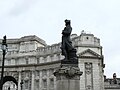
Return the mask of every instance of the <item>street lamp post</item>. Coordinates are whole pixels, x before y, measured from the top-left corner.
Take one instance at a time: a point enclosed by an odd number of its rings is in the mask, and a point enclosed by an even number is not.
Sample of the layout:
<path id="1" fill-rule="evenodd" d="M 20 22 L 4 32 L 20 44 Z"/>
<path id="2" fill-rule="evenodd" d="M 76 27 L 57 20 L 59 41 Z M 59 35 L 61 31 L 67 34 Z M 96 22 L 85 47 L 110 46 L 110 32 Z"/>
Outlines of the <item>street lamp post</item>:
<path id="1" fill-rule="evenodd" d="M 22 79 L 20 83 L 21 89 L 22 90 L 23 90 L 23 81 Z"/>
<path id="2" fill-rule="evenodd" d="M 3 53 L 3 58 L 2 65 L 1 78 L 0 86 L 0 90 L 2 90 L 3 84 L 3 80 L 4 68 L 4 62 L 7 49 L 6 36 L 4 36 L 2 42 L 2 46 L 1 46 Z"/>

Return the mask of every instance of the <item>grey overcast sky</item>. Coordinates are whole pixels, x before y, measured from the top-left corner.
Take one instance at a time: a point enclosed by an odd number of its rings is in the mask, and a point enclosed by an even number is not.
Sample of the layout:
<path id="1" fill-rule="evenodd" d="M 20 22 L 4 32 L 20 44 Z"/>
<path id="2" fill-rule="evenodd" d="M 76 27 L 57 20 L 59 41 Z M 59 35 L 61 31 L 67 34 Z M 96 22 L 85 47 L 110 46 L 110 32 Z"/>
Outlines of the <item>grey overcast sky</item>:
<path id="1" fill-rule="evenodd" d="M 113 72 L 117 73 L 117 76 L 120 77 L 120 68 L 119 70 L 120 64 L 120 34 L 120 0 L 0 0 L 0 35 L 1 39 L 4 35 L 7 35 L 7 38 L 19 38 L 28 35 L 36 35 L 41 38 L 45 40 L 47 44 L 52 44 L 57 43 L 61 41 L 61 31 L 64 27 L 64 20 L 66 19 L 70 19 L 71 21 L 71 25 L 73 29 L 73 33 L 80 35 L 81 31 L 83 30 L 91 32 L 93 35 L 101 39 L 101 44 L 103 47 L 104 60 L 106 65 L 105 70 L 105 75 L 108 77 L 112 77 Z"/>

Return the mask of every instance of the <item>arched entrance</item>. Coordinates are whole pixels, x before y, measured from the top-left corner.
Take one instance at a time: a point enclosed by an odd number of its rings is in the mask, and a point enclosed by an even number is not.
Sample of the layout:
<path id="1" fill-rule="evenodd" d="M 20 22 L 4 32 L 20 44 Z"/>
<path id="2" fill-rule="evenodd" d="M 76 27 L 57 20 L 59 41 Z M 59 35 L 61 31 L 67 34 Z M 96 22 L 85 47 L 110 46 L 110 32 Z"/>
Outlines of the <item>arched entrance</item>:
<path id="1" fill-rule="evenodd" d="M 18 83 L 16 79 L 12 76 L 6 76 L 4 77 L 3 78 L 3 84 L 2 84 L 3 86 L 6 82 L 11 81 L 16 84 L 17 88 L 18 87 Z"/>

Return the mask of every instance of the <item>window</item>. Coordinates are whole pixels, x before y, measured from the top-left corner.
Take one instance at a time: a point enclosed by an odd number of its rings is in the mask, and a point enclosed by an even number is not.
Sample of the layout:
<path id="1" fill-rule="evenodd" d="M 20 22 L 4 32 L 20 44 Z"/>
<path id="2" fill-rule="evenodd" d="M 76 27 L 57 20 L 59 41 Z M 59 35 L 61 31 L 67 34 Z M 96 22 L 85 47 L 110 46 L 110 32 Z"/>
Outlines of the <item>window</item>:
<path id="1" fill-rule="evenodd" d="M 39 90 L 39 80 L 36 80 L 35 83 L 35 90 Z"/>
<path id="2" fill-rule="evenodd" d="M 18 59 L 15 59 L 15 65 L 16 65 L 20 64 L 18 63 Z"/>
<path id="3" fill-rule="evenodd" d="M 47 62 L 47 57 L 44 57 L 44 62 Z"/>
<path id="4" fill-rule="evenodd" d="M 38 69 L 35 73 L 35 76 L 39 76 L 39 72 Z"/>
<path id="5" fill-rule="evenodd" d="M 49 72 L 49 76 L 53 75 L 54 71 L 54 69 L 50 69 Z"/>
<path id="6" fill-rule="evenodd" d="M 42 70 L 42 76 L 47 76 L 47 70 L 43 69 L 45 70 Z"/>
<path id="7" fill-rule="evenodd" d="M 51 60 L 49 61 L 53 61 L 53 55 L 51 55 L 50 58 Z"/>
<path id="8" fill-rule="evenodd" d="M 47 80 L 45 78 L 43 81 L 43 88 L 47 88 Z"/>
<path id="9" fill-rule="evenodd" d="M 26 62 L 26 64 L 30 63 L 28 62 L 28 58 L 25 58 Z"/>
<path id="10" fill-rule="evenodd" d="M 26 80 L 25 83 L 25 89 L 28 89 L 29 85 L 28 80 Z"/>
<path id="11" fill-rule="evenodd" d="M 54 88 L 54 79 L 52 77 L 50 80 L 50 87 L 51 89 Z"/>
<path id="12" fill-rule="evenodd" d="M 37 64 L 39 64 L 39 58 L 37 58 Z"/>
<path id="13" fill-rule="evenodd" d="M 11 65 L 11 60 L 9 58 L 8 63 L 8 65 Z"/>
<path id="14" fill-rule="evenodd" d="M 29 71 L 25 72 L 25 77 L 29 78 L 29 72 L 27 72 Z"/>

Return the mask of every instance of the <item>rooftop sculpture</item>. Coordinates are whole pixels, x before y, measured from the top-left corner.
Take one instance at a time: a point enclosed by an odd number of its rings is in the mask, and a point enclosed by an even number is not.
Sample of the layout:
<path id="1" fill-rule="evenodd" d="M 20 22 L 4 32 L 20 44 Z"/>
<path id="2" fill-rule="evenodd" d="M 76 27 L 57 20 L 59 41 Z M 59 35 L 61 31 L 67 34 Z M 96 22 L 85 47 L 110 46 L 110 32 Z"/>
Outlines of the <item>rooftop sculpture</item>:
<path id="1" fill-rule="evenodd" d="M 62 29 L 62 41 L 61 45 L 62 55 L 66 57 L 65 58 L 63 61 L 65 61 L 63 63 L 69 64 L 67 63 L 71 64 L 75 64 L 76 63 L 77 64 L 78 63 L 78 59 L 76 53 L 76 49 L 72 46 L 72 42 L 70 38 L 72 30 L 71 24 L 70 20 L 67 20 L 66 18 L 65 23 L 65 27 L 63 31 Z"/>

